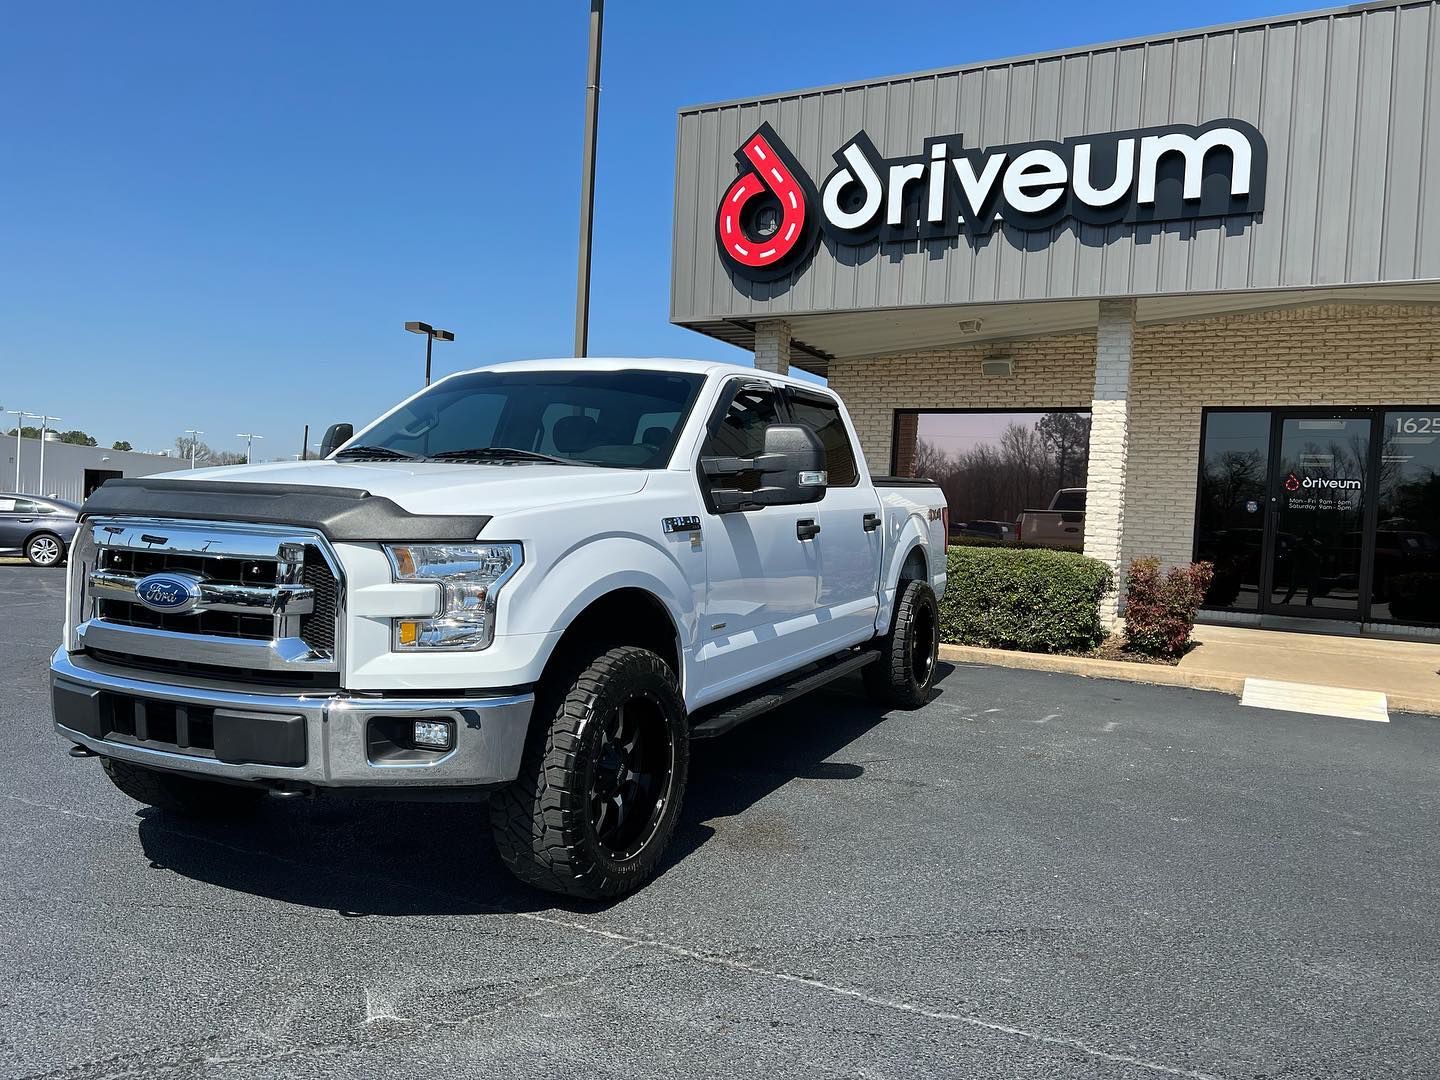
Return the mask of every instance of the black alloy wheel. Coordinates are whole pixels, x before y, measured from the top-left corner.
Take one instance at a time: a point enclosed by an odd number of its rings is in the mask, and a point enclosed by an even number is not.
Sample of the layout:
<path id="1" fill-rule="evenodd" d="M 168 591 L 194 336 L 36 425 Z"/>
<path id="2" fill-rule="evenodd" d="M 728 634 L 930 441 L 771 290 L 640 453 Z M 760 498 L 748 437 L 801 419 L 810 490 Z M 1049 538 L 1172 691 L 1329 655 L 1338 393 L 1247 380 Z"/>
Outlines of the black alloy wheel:
<path id="1" fill-rule="evenodd" d="M 635 857 L 651 840 L 663 819 L 675 766 L 675 747 L 658 698 L 648 691 L 641 691 L 621 702 L 603 721 L 597 756 L 592 758 L 588 785 L 589 822 L 596 844 L 608 857 L 620 861 Z"/>

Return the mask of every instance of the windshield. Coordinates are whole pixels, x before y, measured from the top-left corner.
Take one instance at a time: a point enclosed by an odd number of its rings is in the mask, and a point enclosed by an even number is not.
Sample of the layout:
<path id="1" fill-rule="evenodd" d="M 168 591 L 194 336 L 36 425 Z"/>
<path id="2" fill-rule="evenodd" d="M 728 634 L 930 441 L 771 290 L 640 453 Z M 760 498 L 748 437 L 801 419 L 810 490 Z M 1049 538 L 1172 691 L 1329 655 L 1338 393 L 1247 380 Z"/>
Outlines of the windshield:
<path id="1" fill-rule="evenodd" d="M 664 468 L 701 385 L 703 376 L 659 371 L 552 371 L 483 371 L 448 378 L 355 437 L 341 457 L 363 454 L 379 457 L 490 461 L 541 462 L 550 461 L 624 468 Z"/>

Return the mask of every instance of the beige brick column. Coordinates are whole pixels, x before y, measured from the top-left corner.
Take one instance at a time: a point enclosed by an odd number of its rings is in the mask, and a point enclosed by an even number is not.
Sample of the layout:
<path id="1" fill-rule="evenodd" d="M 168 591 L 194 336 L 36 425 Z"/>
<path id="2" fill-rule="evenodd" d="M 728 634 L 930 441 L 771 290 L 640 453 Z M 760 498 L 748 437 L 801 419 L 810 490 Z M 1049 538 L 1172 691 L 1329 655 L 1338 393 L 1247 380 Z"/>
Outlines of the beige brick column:
<path id="1" fill-rule="evenodd" d="M 1089 452 L 1084 549 L 1085 554 L 1109 564 L 1116 575 L 1116 589 L 1102 602 L 1102 617 L 1109 628 L 1118 626 L 1124 530 L 1124 512 L 1129 436 L 1129 398 L 1135 311 L 1134 299 L 1100 300 L 1096 344 L 1096 357 Z"/>
<path id="2" fill-rule="evenodd" d="M 791 331 L 790 322 L 783 320 L 763 320 L 756 323 L 754 332 L 755 368 L 788 376 L 790 365 L 790 351 Z"/>

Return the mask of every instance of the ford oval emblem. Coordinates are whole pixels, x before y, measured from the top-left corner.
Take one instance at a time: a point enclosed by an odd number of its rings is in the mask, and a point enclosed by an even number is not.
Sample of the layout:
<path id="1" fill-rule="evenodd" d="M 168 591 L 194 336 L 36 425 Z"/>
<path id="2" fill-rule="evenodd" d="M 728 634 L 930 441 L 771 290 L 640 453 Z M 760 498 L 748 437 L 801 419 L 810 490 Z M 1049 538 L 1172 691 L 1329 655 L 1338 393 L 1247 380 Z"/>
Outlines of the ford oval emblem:
<path id="1" fill-rule="evenodd" d="M 138 599 L 144 606 L 160 612 L 179 613 L 191 610 L 201 598 L 201 579 L 188 575 L 169 573 L 157 573 L 145 577 L 135 585 L 135 592 Z"/>

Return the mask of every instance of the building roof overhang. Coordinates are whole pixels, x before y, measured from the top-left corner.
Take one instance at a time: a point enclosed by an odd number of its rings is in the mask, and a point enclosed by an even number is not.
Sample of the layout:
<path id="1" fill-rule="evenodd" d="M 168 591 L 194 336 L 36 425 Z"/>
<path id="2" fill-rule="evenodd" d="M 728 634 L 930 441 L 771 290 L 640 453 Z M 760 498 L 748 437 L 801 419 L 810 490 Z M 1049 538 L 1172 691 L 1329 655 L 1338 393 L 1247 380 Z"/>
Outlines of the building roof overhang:
<path id="1" fill-rule="evenodd" d="M 791 325 L 791 366 L 824 377 L 831 361 L 993 343 L 999 352 L 1006 341 L 1091 330 L 1097 325 L 1099 302 L 1095 299 L 1064 299 L 1005 303 L 875 309 L 778 316 Z M 1440 281 L 1407 284 L 1142 296 L 1136 298 L 1136 322 L 1150 324 L 1331 303 L 1383 305 L 1440 303 Z M 679 324 L 753 352 L 756 318 L 749 316 Z"/>

